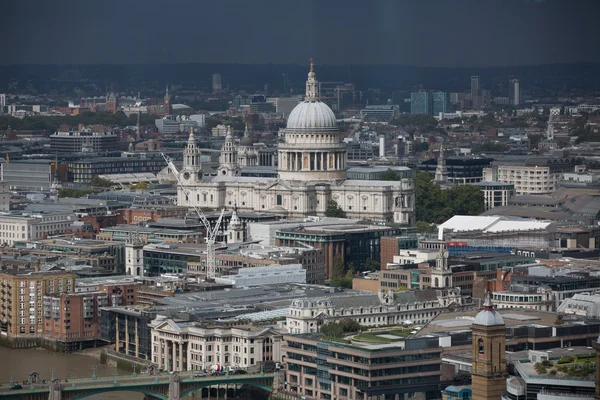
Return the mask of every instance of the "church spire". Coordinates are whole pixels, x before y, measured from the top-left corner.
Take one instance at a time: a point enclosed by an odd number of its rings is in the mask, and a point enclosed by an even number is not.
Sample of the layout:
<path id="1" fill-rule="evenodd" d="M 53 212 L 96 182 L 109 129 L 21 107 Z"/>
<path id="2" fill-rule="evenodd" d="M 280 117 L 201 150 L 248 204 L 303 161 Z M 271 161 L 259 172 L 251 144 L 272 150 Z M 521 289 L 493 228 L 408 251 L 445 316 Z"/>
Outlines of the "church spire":
<path id="1" fill-rule="evenodd" d="M 312 57 L 310 60 L 310 70 L 308 74 L 308 78 L 306 82 L 306 88 L 305 101 L 318 101 L 319 99 L 318 81 L 316 79 L 316 74 L 314 71 L 314 61 Z"/>

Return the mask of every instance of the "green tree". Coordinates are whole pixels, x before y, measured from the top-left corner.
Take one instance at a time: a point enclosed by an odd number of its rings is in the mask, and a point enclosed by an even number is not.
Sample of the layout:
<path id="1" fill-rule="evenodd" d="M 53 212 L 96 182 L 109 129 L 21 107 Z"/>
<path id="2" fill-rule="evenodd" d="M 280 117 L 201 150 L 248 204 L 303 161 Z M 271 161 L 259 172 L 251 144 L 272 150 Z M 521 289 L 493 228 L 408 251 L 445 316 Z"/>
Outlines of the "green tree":
<path id="1" fill-rule="evenodd" d="M 396 172 L 390 169 L 389 169 L 381 175 L 380 180 L 389 181 L 396 181 L 400 179 L 400 175 Z"/>
<path id="2" fill-rule="evenodd" d="M 435 224 L 430 224 L 426 222 L 422 221 L 417 221 L 416 224 L 416 228 L 418 233 L 434 233 L 435 231 Z"/>
<path id="3" fill-rule="evenodd" d="M 345 273 L 345 264 L 343 259 L 341 255 L 338 255 L 334 257 L 334 259 L 332 269 L 332 278 L 340 278 L 344 277 Z"/>
<path id="4" fill-rule="evenodd" d="M 366 270 L 374 272 L 380 270 L 380 262 L 376 260 L 371 259 L 367 259 L 366 262 Z"/>
<path id="5" fill-rule="evenodd" d="M 101 178 L 98 176 L 94 176 L 91 180 L 91 185 L 97 187 L 110 187 L 114 185 L 114 183 L 109 180 L 102 178 Z"/>
<path id="6" fill-rule="evenodd" d="M 360 323 L 355 320 L 351 319 L 343 319 L 337 322 L 331 322 L 324 324 L 321 328 L 321 332 L 326 336 L 337 338 L 340 338 L 348 334 L 360 332 L 363 328 Z"/>
<path id="7" fill-rule="evenodd" d="M 425 227 L 422 223 L 433 224 L 438 224 L 443 222 L 455 215 L 478 215 L 484 211 L 484 196 L 480 189 L 474 186 L 457 186 L 444 190 L 432 182 L 433 178 L 431 174 L 418 171 L 414 180 L 415 186 L 416 208 L 416 218 L 418 226 Z"/>
<path id="8" fill-rule="evenodd" d="M 63 188 L 59 189 L 58 196 L 61 198 L 77 198 L 89 195 L 90 194 L 95 194 L 100 192 L 97 190 L 85 189 Z"/>
<path id="9" fill-rule="evenodd" d="M 335 200 L 329 200 L 325 213 L 325 217 L 329 217 L 346 218 L 347 216 L 345 212 L 339 206 Z"/>

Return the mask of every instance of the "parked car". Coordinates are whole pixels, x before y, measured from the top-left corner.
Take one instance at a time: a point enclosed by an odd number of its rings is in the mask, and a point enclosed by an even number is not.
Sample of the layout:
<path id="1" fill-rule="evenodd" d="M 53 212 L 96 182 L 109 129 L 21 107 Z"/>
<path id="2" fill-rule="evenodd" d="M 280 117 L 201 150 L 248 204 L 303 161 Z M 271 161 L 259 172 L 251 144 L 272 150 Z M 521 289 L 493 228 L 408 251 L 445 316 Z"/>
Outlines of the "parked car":
<path id="1" fill-rule="evenodd" d="M 249 373 L 245 370 L 237 369 L 239 370 L 235 370 L 234 369 L 233 374 L 247 374 Z"/>
<path id="2" fill-rule="evenodd" d="M 9 389 L 12 390 L 19 390 L 23 389 L 22 385 L 20 384 L 15 384 L 14 386 Z"/>
<path id="3" fill-rule="evenodd" d="M 194 377 L 205 377 L 208 375 L 205 373 L 196 373 L 195 372 Z"/>

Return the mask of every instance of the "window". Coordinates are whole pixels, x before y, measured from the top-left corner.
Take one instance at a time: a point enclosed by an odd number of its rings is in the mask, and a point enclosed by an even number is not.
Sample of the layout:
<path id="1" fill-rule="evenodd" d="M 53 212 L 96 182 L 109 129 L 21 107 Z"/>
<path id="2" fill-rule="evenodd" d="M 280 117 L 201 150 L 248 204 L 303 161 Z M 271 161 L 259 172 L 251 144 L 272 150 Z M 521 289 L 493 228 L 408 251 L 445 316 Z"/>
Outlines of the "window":
<path id="1" fill-rule="evenodd" d="M 276 205 L 281 206 L 282 204 L 282 195 L 277 195 L 276 198 Z"/>

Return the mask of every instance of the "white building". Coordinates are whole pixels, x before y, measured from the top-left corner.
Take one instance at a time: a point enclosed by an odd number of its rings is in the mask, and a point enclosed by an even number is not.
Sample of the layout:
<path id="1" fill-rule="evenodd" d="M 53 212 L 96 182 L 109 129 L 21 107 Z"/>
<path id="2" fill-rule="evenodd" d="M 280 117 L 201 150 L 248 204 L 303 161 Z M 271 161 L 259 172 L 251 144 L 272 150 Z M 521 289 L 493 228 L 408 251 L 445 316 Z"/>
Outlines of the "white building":
<path id="1" fill-rule="evenodd" d="M 243 212 L 269 212 L 290 217 L 323 216 L 330 201 L 335 201 L 350 218 L 367 219 L 385 222 L 394 222 L 410 226 L 414 225 L 414 186 L 411 178 L 398 181 L 364 181 L 347 179 L 347 150 L 345 144 L 341 143 L 336 118 L 332 110 L 324 103 L 319 100 L 319 87 L 312 65 L 306 84 L 306 99 L 296 106 L 288 118 L 287 127 L 283 132 L 284 141 L 278 147 L 278 178 L 241 177 L 238 159 L 239 153 L 231 137 L 227 138 L 222 150 L 218 176 L 205 180 L 201 173 L 200 152 L 192 133 L 185 151 L 181 176 L 183 185 L 178 188 L 178 205 L 217 209 L 236 206 Z"/>
<path id="2" fill-rule="evenodd" d="M 271 246 L 275 245 L 275 237 L 277 231 L 286 230 L 296 228 L 301 226 L 305 227 L 318 226 L 343 225 L 348 225 L 356 223 L 360 221 L 344 218 L 322 217 L 308 217 L 304 219 L 296 219 L 294 220 L 284 219 L 276 221 L 258 222 L 253 222 L 248 224 L 250 241 L 258 241 L 258 244 L 266 246 Z"/>
<path id="3" fill-rule="evenodd" d="M 560 173 L 553 172 L 550 166 L 546 165 L 535 166 L 515 165 L 497 165 L 497 171 L 498 181 L 505 183 L 513 184 L 517 195 L 536 194 L 549 194 L 555 191 L 560 177 Z M 485 167 L 484 169 L 484 175 L 486 174 Z"/>
<path id="4" fill-rule="evenodd" d="M 17 241 L 23 241 L 41 239 L 49 235 L 55 235 L 64 234 L 70 226 L 76 219 L 74 215 L 70 213 L 53 212 L 45 214 L 0 214 L 0 243 L 12 246 Z"/>
<path id="5" fill-rule="evenodd" d="M 237 275 L 228 275 L 215 278 L 216 283 L 230 284 L 237 287 L 258 286 L 269 284 L 286 284 L 291 283 L 306 284 L 306 271 L 301 264 L 287 264 L 283 265 L 277 264 L 272 264 L 264 267 L 259 267 L 239 268 Z"/>
<path id="6" fill-rule="evenodd" d="M 293 300 L 286 321 L 289 333 L 298 334 L 318 332 L 323 324 L 343 319 L 352 319 L 365 326 L 375 327 L 388 325 L 411 324 L 425 324 L 450 306 L 459 306 L 464 304 L 459 288 L 450 288 L 446 289 L 435 289 L 413 290 L 397 292 L 379 290 L 378 294 L 368 295 L 335 297 L 324 299 L 313 299 Z"/>
<path id="7" fill-rule="evenodd" d="M 160 369 L 171 371 L 203 370 L 215 365 L 230 366 L 240 368 L 246 368 L 254 366 L 266 361 L 281 362 L 281 352 L 282 334 L 271 327 L 250 324 L 229 326 L 223 325 L 211 326 L 194 322 L 179 323 L 160 315 L 151 322 L 152 361 Z"/>
<path id="8" fill-rule="evenodd" d="M 495 181 L 483 181 L 472 184 L 472 185 L 480 188 L 484 196 L 484 206 L 486 210 L 496 207 L 504 206 L 508 205 L 510 200 L 515 196 L 515 188 L 513 184 Z"/>

